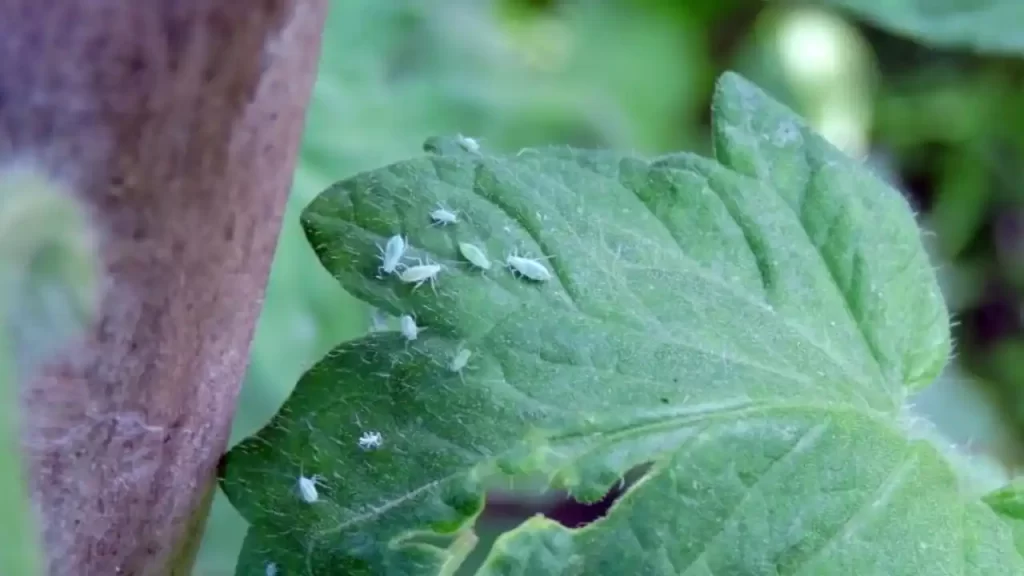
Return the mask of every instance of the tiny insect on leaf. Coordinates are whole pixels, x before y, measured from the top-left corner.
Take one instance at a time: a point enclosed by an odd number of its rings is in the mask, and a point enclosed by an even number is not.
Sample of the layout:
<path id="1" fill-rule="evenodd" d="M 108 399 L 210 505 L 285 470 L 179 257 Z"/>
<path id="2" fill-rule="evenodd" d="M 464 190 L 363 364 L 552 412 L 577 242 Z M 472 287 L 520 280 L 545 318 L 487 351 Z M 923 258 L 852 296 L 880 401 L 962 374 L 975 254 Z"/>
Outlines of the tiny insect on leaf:
<path id="1" fill-rule="evenodd" d="M 403 256 L 406 250 L 407 244 L 404 238 L 398 235 L 393 235 L 387 242 L 384 248 L 377 247 L 380 254 L 381 262 L 378 271 L 386 275 L 394 273 L 400 264 Z"/>
<path id="2" fill-rule="evenodd" d="M 475 139 L 470 137 L 459 135 L 458 138 L 458 143 L 465 151 L 473 153 L 480 153 L 480 146 L 479 142 Z"/>
<path id="3" fill-rule="evenodd" d="M 367 451 L 374 450 L 381 447 L 383 443 L 383 438 L 382 434 L 376 431 L 363 432 L 358 441 L 358 446 L 362 449 Z"/>
<path id="4" fill-rule="evenodd" d="M 468 363 L 469 360 L 472 355 L 472 351 L 468 349 L 462 348 L 453 357 L 449 365 L 449 369 L 453 372 L 461 372 Z"/>
<path id="5" fill-rule="evenodd" d="M 302 500 L 307 503 L 314 503 L 318 501 L 319 496 L 316 486 L 317 480 L 317 476 L 307 477 L 300 475 L 298 481 L 298 488 L 299 494 Z"/>
<path id="6" fill-rule="evenodd" d="M 414 284 L 414 290 L 426 282 L 430 282 L 432 287 L 437 276 L 442 269 L 441 265 L 429 262 L 425 263 L 418 264 L 418 265 L 406 268 L 399 273 L 398 277 L 401 282 L 409 284 Z"/>
<path id="7" fill-rule="evenodd" d="M 388 317 L 382 310 L 373 307 L 370 312 L 370 332 L 379 332 L 387 329 Z"/>
<path id="8" fill-rule="evenodd" d="M 491 261 L 483 250 L 479 247 L 473 244 L 464 242 L 459 242 L 458 247 L 460 252 L 463 257 L 477 268 L 488 270 L 492 267 Z"/>
<path id="9" fill-rule="evenodd" d="M 458 221 L 458 216 L 457 212 L 448 209 L 440 205 L 438 205 L 437 209 L 433 210 L 430 214 L 431 219 L 435 225 L 445 226 L 451 224 L 456 224 Z"/>
<path id="10" fill-rule="evenodd" d="M 552 274 L 539 260 L 520 256 L 513 254 L 507 257 L 506 264 L 516 274 L 527 279 L 539 282 L 546 282 L 552 278 Z"/>
<path id="11" fill-rule="evenodd" d="M 409 341 L 417 340 L 419 329 L 414 318 L 410 315 L 403 315 L 400 319 L 400 333 Z"/>

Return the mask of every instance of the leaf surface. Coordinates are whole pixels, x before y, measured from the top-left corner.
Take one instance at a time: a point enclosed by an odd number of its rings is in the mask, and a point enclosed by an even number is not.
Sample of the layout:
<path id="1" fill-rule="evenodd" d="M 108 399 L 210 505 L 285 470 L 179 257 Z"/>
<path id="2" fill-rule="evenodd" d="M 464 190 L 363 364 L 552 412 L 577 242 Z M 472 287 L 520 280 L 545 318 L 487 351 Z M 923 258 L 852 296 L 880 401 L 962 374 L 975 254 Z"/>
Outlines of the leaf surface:
<path id="1" fill-rule="evenodd" d="M 1018 479 L 1008 485 L 985 496 L 984 501 L 1011 527 L 1018 552 L 1024 555 L 1024 480 Z"/>
<path id="2" fill-rule="evenodd" d="M 222 487 L 253 526 L 238 573 L 258 574 L 269 561 L 301 574 L 453 574 L 472 544 L 472 526 L 490 486 L 541 479 L 584 500 L 596 500 L 635 466 L 652 464 L 602 521 L 571 530 L 538 517 L 499 538 L 480 574 L 1012 574 L 1024 569 L 1010 529 L 985 503 L 963 496 L 947 461 L 930 443 L 910 438 L 904 420 L 904 399 L 939 373 L 949 354 L 948 318 L 909 208 L 896 192 L 813 133 L 798 117 L 733 73 L 719 80 L 713 107 L 715 160 L 684 153 L 656 158 L 562 148 L 532 149 L 509 155 L 467 153 L 446 138 L 427 141 L 429 155 L 358 175 L 325 191 L 303 213 L 306 236 L 325 266 L 351 294 L 395 315 L 411 314 L 424 329 L 413 343 L 390 331 L 342 344 L 308 372 L 272 423 L 226 455 Z M 439 263 L 437 282 L 416 288 L 394 276 L 378 277 L 379 248 L 395 233 L 408 238 L 405 264 Z M 536 258 L 553 273 L 550 282 L 532 282 L 503 267 L 481 272 L 460 258 L 458 243 L 473 242 L 499 263 L 511 254 Z M 299 475 L 321 477 L 317 502 L 301 502 L 295 489 Z M 428 214 L 439 206 L 459 214 L 457 225 L 433 226 Z M 377 450 L 360 449 L 360 436 L 379 431 L 385 443 Z M 464 368 L 453 370 L 452 361 L 464 349 L 470 353 Z"/>

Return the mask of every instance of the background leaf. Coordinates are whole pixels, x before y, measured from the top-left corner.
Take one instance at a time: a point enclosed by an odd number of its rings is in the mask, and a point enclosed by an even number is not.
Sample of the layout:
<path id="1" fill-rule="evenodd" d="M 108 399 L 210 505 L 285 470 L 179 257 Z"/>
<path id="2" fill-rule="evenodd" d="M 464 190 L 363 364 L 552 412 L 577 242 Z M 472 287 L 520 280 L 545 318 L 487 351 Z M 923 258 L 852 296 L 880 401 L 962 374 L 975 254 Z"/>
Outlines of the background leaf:
<path id="1" fill-rule="evenodd" d="M 1024 556 L 1024 481 L 1018 480 L 1005 487 L 986 495 L 985 502 L 1009 524 L 1012 528 L 1018 552 Z"/>
<path id="2" fill-rule="evenodd" d="M 0 527 L 5 535 L 5 543 L 0 549 L 0 574 L 41 575 L 42 556 L 38 541 L 38 529 L 28 498 L 25 472 L 22 465 L 18 406 L 21 384 L 31 376 L 39 364 L 61 349 L 91 321 L 96 311 L 98 263 L 95 256 L 93 239 L 83 213 L 68 193 L 55 183 L 27 167 L 6 167 L 0 171 L 0 409 L 3 413 L 0 423 Z"/>
<path id="3" fill-rule="evenodd" d="M 1024 21 L 1024 4 L 1014 0 L 892 0 L 881 2 L 870 0 L 817 0 L 821 3 L 842 8 L 874 24 L 900 34 L 906 35 L 924 44 L 1004 55 L 1024 55 L 1024 29 L 1019 24 Z"/>
<path id="4" fill-rule="evenodd" d="M 596 500 L 636 465 L 654 464 L 602 520 L 575 531 L 537 518 L 498 538 L 481 574 L 690 573 L 920 574 L 960 568 L 975 574 L 1012 574 L 1024 569 L 1009 529 L 982 501 L 961 494 L 955 471 L 932 443 L 911 439 L 902 415 L 906 394 L 935 377 L 949 352 L 948 319 L 911 213 L 895 192 L 819 138 L 795 115 L 734 74 L 721 78 L 713 107 L 716 161 L 682 153 L 649 161 L 638 156 L 568 149 L 525 150 L 514 156 L 442 154 L 400 163 L 344 181 L 317 198 L 304 213 L 305 230 L 321 261 L 351 294 L 393 314 L 412 313 L 427 331 L 413 343 L 390 331 L 341 345 L 308 372 L 272 423 L 225 456 L 222 487 L 254 528 L 238 573 L 256 573 L 270 561 L 288 570 L 345 574 L 451 574 L 462 559 L 487 488 L 539 477 L 583 500 Z M 410 238 L 409 258 L 441 262 L 438 285 L 414 288 L 393 278 L 377 278 L 377 247 L 395 233 Z M 473 241 L 498 261 L 511 252 L 550 257 L 551 283 L 530 283 L 501 268 L 482 273 L 459 263 L 457 242 Z M 307 504 L 296 497 L 295 484 L 300 475 L 320 477 L 319 500 Z M 438 204 L 460 213 L 460 224 L 434 228 L 426 215 Z M 373 451 L 360 450 L 358 438 L 369 431 L 382 432 L 385 445 Z M 473 352 L 463 371 L 453 371 L 449 363 L 460 349 Z M 434 141 L 430 151 L 454 149 Z"/>

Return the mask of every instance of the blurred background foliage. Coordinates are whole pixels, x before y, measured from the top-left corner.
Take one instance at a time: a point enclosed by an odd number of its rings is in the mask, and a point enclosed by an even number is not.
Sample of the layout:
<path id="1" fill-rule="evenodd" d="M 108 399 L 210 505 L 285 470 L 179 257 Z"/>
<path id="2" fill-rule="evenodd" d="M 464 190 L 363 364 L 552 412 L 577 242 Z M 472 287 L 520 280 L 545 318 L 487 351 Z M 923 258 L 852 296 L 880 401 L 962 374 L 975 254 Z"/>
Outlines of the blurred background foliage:
<path id="1" fill-rule="evenodd" d="M 596 2 L 558 0 L 333 0 L 299 165 L 233 431 L 233 442 L 256 431 L 279 407 L 302 372 L 335 345 L 373 329 L 372 311 L 343 292 L 319 265 L 298 227 L 298 212 L 323 188 L 354 173 L 418 154 L 427 136 L 461 133 L 478 139 L 485 148 L 508 151 L 549 143 L 637 150 L 652 154 L 677 150 L 709 151 L 709 102 L 716 75 L 729 68 L 744 74 L 796 109 L 837 146 L 870 163 L 908 197 L 917 212 L 956 323 L 957 358 L 938 383 L 914 398 L 912 410 L 935 424 L 988 488 L 1001 483 L 1024 463 L 1024 340 L 1021 309 L 1024 280 L 1024 60 L 1005 55 L 1024 35 L 1006 24 L 1017 4 L 989 2 L 990 35 L 972 36 L 955 27 L 938 1 L 939 35 L 931 47 L 917 43 L 928 23 L 904 1 L 877 4 L 895 8 L 891 14 L 860 21 L 866 1 L 834 0 L 841 12 L 800 4 L 754 0 L 607 0 Z M 195 575 L 231 575 L 246 525 L 218 494 Z M 980 54 L 968 48 L 981 37 Z"/>
<path id="2" fill-rule="evenodd" d="M 0 167 L 0 529 L 5 535 L 5 542 L 0 548 L 0 575 L 39 575 L 43 557 L 37 536 L 37 523 L 27 497 L 28 483 L 19 450 L 20 414 L 17 409 L 20 385 L 32 377 L 41 364 L 49 359 L 80 334 L 94 320 L 98 305 L 98 277 L 99 263 L 93 234 L 89 228 L 85 212 L 60 184 L 28 165 L 14 164 Z"/>

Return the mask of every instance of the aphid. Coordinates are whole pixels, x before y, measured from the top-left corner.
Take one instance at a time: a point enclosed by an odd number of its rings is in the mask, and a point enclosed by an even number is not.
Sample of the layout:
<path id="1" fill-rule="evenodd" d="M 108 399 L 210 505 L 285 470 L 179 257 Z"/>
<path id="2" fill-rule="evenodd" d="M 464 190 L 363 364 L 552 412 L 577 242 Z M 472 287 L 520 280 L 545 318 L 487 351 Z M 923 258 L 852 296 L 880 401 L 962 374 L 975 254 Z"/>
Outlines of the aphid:
<path id="1" fill-rule="evenodd" d="M 463 257 L 476 267 L 481 269 L 488 270 L 491 268 L 491 262 L 485 252 L 479 247 L 473 244 L 464 242 L 460 242 L 458 245 L 459 250 Z"/>
<path id="2" fill-rule="evenodd" d="M 378 308 L 372 308 L 370 314 L 370 332 L 379 332 L 387 329 L 387 323 L 388 319 L 386 314 Z"/>
<path id="3" fill-rule="evenodd" d="M 266 564 L 265 571 L 266 576 L 277 576 L 278 572 L 278 568 L 275 562 L 270 562 Z"/>
<path id="4" fill-rule="evenodd" d="M 533 281 L 542 282 L 549 281 L 552 277 L 551 272 L 537 259 L 530 258 L 519 256 L 514 252 L 506 258 L 506 264 L 514 273 Z"/>
<path id="5" fill-rule="evenodd" d="M 386 275 L 394 273 L 399 266 L 407 246 L 405 239 L 398 235 L 393 235 L 387 242 L 383 250 L 378 246 L 382 265 L 378 267 L 378 271 Z"/>
<path id="6" fill-rule="evenodd" d="M 406 268 L 399 273 L 399 279 L 404 283 L 409 283 L 414 284 L 413 291 L 426 282 L 430 282 L 433 289 L 437 275 L 438 275 L 442 269 L 441 265 L 428 261 L 425 263 L 421 260 L 417 259 L 418 265 Z"/>
<path id="7" fill-rule="evenodd" d="M 460 373 L 466 366 L 472 354 L 471 350 L 462 347 L 452 358 L 449 364 L 449 368 L 452 372 L 456 372 Z"/>
<path id="8" fill-rule="evenodd" d="M 434 224 L 437 225 L 444 226 L 450 224 L 456 224 L 458 221 L 458 216 L 457 212 L 451 211 L 439 204 L 438 207 L 430 213 L 430 217 Z"/>
<path id="9" fill-rule="evenodd" d="M 458 137 L 458 142 L 461 147 L 465 150 L 472 153 L 479 153 L 480 146 L 476 139 L 470 137 L 462 136 L 461 133 Z"/>
<path id="10" fill-rule="evenodd" d="M 363 433 L 358 440 L 358 447 L 366 451 L 378 449 L 383 445 L 383 437 L 378 431 L 369 431 Z"/>
<path id="11" fill-rule="evenodd" d="M 300 474 L 297 485 L 300 498 L 305 502 L 311 504 L 317 502 L 319 497 L 316 485 L 319 481 L 319 476 L 315 475 L 311 477 L 306 477 Z"/>
<path id="12" fill-rule="evenodd" d="M 403 315 L 400 319 L 400 331 L 407 341 L 413 341 L 417 339 L 419 330 L 414 318 L 410 315 Z"/>

